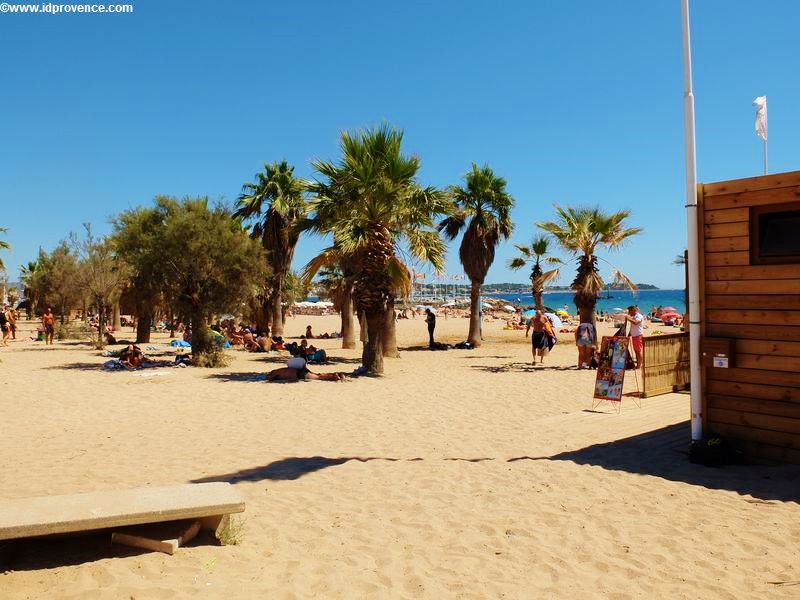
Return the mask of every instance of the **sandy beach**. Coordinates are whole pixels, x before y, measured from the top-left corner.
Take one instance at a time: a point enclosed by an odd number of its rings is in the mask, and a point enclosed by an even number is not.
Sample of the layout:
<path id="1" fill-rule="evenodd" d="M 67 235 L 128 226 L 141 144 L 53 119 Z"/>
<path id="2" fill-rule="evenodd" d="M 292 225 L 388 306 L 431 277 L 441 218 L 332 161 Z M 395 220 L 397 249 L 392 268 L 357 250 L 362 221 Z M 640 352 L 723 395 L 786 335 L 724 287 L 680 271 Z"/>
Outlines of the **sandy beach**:
<path id="1" fill-rule="evenodd" d="M 626 397 L 620 414 L 607 405 L 591 411 L 594 372 L 575 370 L 575 348 L 566 334 L 542 367 L 530 367 L 530 346 L 522 331 L 502 331 L 502 320 L 485 324 L 485 344 L 475 351 L 427 351 L 424 321 L 411 319 L 398 324 L 399 359 L 386 360 L 386 376 L 342 382 L 265 383 L 262 374 L 286 362 L 282 356 L 230 351 L 232 363 L 223 369 L 162 368 L 133 372 L 103 372 L 101 353 L 77 342 L 57 342 L 53 348 L 21 339 L 0 350 L 1 499 L 200 481 L 231 481 L 246 500 L 240 544 L 220 547 L 202 538 L 171 556 L 108 546 L 107 537 L 30 544 L 0 576 L 1 598 L 479 598 L 797 598 L 800 593 L 800 468 L 739 466 L 713 469 L 687 463 L 689 400 L 684 393 L 643 399 L 641 408 Z M 340 350 L 340 340 L 317 340 L 333 361 L 312 371 L 354 370 L 361 352 Z M 317 332 L 337 330 L 337 317 L 296 317 L 287 321 L 287 337 L 299 336 L 309 322 Z M 438 319 L 437 338 L 452 343 L 465 339 L 467 319 Z M 152 345 L 163 347 L 169 339 L 156 334 Z M 629 373 L 625 390 L 636 389 Z"/>

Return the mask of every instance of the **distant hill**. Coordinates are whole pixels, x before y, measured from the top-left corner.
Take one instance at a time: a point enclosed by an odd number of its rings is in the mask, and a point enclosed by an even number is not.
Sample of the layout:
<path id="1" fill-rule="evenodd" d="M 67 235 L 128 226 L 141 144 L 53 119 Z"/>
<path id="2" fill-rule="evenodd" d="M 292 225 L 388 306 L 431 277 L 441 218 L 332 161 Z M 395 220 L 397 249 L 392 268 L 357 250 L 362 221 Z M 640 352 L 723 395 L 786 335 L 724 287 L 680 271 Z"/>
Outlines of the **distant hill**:
<path id="1" fill-rule="evenodd" d="M 498 284 L 487 284 L 482 286 L 482 292 L 508 293 L 529 294 L 531 289 L 530 285 L 515 283 L 500 283 Z M 636 283 L 637 287 L 641 290 L 655 290 L 659 289 L 657 286 L 646 283 Z M 570 291 L 569 286 L 550 286 L 546 287 L 546 291 Z M 603 289 L 612 290 L 621 290 L 626 288 L 622 285 L 614 286 L 608 283 Z"/>

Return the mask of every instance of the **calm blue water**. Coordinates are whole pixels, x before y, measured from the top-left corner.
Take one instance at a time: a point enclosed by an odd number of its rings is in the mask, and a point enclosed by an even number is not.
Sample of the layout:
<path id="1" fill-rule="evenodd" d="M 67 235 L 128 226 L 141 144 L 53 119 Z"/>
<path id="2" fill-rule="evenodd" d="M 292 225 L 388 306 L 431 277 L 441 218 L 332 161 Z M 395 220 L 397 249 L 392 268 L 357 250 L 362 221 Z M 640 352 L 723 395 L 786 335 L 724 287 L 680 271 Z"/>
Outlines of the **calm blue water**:
<path id="1" fill-rule="evenodd" d="M 611 299 L 602 298 L 597 300 L 597 311 L 613 312 L 617 308 L 625 308 L 632 304 L 638 304 L 643 314 L 649 312 L 652 306 L 672 306 L 680 313 L 685 312 L 684 295 L 684 290 L 641 290 L 635 296 L 629 291 L 620 291 L 614 290 L 610 291 Z M 573 292 L 569 291 L 545 292 L 543 300 L 545 305 L 553 309 L 561 309 L 564 305 L 568 305 L 570 314 L 576 314 L 576 308 L 573 302 Z M 506 300 L 514 304 L 533 305 L 532 295 L 496 294 L 487 295 L 487 298 L 494 297 Z"/>

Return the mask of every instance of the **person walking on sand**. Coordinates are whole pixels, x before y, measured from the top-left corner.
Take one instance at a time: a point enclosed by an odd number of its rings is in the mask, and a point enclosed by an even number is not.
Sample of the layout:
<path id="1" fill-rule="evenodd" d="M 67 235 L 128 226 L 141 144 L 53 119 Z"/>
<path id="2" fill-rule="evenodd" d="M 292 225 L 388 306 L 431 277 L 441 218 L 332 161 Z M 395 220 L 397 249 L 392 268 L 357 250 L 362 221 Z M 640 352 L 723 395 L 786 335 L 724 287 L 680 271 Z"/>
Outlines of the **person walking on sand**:
<path id="1" fill-rule="evenodd" d="M 590 369 L 592 354 L 596 345 L 596 332 L 593 323 L 581 323 L 575 331 L 575 337 L 578 350 L 578 369 Z"/>
<path id="2" fill-rule="evenodd" d="M 434 332 L 436 325 L 436 316 L 430 308 L 425 308 L 427 328 L 429 336 L 429 347 L 433 348 L 435 344 L 434 339 Z"/>
<path id="3" fill-rule="evenodd" d="M 528 321 L 526 329 L 526 338 L 532 329 L 531 339 L 532 343 L 532 365 L 536 365 L 536 357 L 540 356 L 540 364 L 543 364 L 543 360 L 549 349 L 549 343 L 546 326 L 549 322 L 541 310 L 536 310 L 534 316 Z"/>
<path id="4" fill-rule="evenodd" d="M 45 336 L 45 344 L 53 345 L 55 318 L 54 314 L 52 312 L 52 308 L 48 306 L 42 317 L 42 323 L 44 328 Z"/>
<path id="5" fill-rule="evenodd" d="M 629 334 L 631 341 L 631 345 L 634 351 L 636 358 L 636 368 L 640 368 L 642 360 L 643 344 L 642 335 L 643 337 L 643 326 L 644 318 L 637 305 L 632 305 L 627 308 L 627 313 L 625 316 L 626 321 L 631 323 Z"/>
<path id="6" fill-rule="evenodd" d="M 8 341 L 10 334 L 10 326 L 8 316 L 8 310 L 6 306 L 3 306 L 0 310 L 0 329 L 2 332 L 2 346 L 8 346 Z"/>
<path id="7" fill-rule="evenodd" d="M 16 326 L 17 314 L 14 308 L 10 307 L 7 314 L 11 334 L 11 338 L 16 341 Z"/>

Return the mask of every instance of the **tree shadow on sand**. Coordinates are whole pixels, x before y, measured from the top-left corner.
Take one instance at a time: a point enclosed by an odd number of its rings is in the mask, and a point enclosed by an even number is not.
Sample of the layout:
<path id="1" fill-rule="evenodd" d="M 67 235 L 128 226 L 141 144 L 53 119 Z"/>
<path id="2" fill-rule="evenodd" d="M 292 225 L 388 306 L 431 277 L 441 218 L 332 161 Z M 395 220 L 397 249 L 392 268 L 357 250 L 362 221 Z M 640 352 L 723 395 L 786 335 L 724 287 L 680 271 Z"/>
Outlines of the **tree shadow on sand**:
<path id="1" fill-rule="evenodd" d="M 730 465 L 718 468 L 689 463 L 688 456 L 690 434 L 689 421 L 679 423 L 634 436 L 610 442 L 592 445 L 578 450 L 564 452 L 549 456 L 522 456 L 510 459 L 510 463 L 529 460 L 569 461 L 579 465 L 598 466 L 604 469 L 657 477 L 671 481 L 682 482 L 714 490 L 727 490 L 758 499 L 751 502 L 761 504 L 773 501 L 790 502 L 800 502 L 800 465 L 765 466 L 761 465 Z"/>
<path id="2" fill-rule="evenodd" d="M 352 358 L 332 356 L 328 355 L 328 361 L 316 366 L 320 366 L 342 364 L 352 364 L 361 365 L 361 358 Z M 289 357 L 285 355 L 280 355 L 276 356 L 267 356 L 262 359 L 261 362 L 285 366 L 286 363 Z M 315 367 L 314 363 L 310 365 Z"/>
<path id="3" fill-rule="evenodd" d="M 469 365 L 469 368 L 492 373 L 523 372 L 554 371 L 573 371 L 578 370 L 574 367 L 539 365 L 531 365 L 530 363 L 516 362 L 512 362 L 501 365 Z"/>
<path id="4" fill-rule="evenodd" d="M 364 463 L 377 460 L 392 462 L 403 460 L 417 461 L 422 459 L 402 459 L 383 457 L 338 457 L 334 458 L 319 456 L 312 457 L 291 457 L 272 462 L 266 465 L 224 474 L 204 477 L 199 479 L 192 480 L 191 483 L 221 482 L 237 483 L 243 481 L 251 481 L 271 480 L 275 481 L 288 480 L 295 480 L 305 475 L 330 467 L 341 465 L 351 461 L 356 461 Z"/>
<path id="5" fill-rule="evenodd" d="M 47 366 L 40 368 L 47 370 L 78 370 L 83 371 L 88 370 L 99 371 L 103 371 L 103 362 L 76 362 L 72 363 L 66 363 L 58 365 Z"/>
<path id="6" fill-rule="evenodd" d="M 224 373 L 214 373 L 207 376 L 208 379 L 212 379 L 220 381 L 241 382 L 264 382 L 266 379 L 266 373 L 262 372 L 232 372 L 228 373 L 222 372 Z"/>

